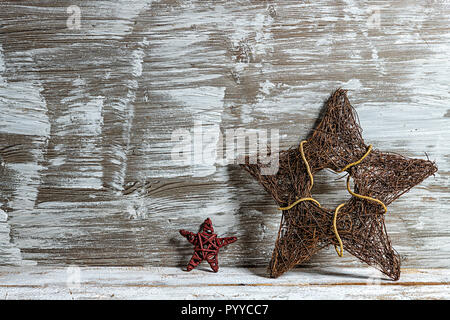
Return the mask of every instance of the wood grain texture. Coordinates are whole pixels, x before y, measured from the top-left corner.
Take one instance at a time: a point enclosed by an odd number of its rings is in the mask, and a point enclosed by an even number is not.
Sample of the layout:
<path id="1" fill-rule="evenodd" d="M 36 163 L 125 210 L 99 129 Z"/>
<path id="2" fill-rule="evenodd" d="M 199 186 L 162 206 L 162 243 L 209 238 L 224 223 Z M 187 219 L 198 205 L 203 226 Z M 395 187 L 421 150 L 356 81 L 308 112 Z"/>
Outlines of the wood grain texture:
<path id="1" fill-rule="evenodd" d="M 13 271 L 9 268 L 0 268 L 0 298 L 5 300 L 12 299 L 85 299 L 156 299 L 167 300 L 178 299 L 197 300 L 218 299 L 222 300 L 255 299 L 281 300 L 294 299 L 331 299 L 335 300 L 348 299 L 410 300 L 415 299 L 450 299 L 450 273 L 444 269 L 403 269 L 403 280 L 395 282 L 379 277 L 379 273 L 367 268 L 304 268 L 295 270 L 277 279 L 264 277 L 265 270 L 260 268 L 243 268 L 225 267 L 220 270 L 221 276 L 208 271 L 196 269 L 188 273 L 175 268 L 165 267 L 83 267 L 76 270 L 59 267 L 19 267 Z"/>
<path id="2" fill-rule="evenodd" d="M 366 142 L 383 151 L 397 152 L 407 156 L 435 160 L 440 171 L 388 207 L 387 230 L 406 268 L 448 268 L 450 259 L 449 203 L 450 149 L 450 88 L 450 4 L 446 1 L 267 1 L 119 1 L 0 1 L 0 264 L 22 264 L 104 266 L 178 266 L 188 263 L 192 247 L 177 233 L 180 228 L 194 230 L 207 217 L 211 218 L 219 235 L 236 235 L 238 239 L 232 251 L 226 248 L 220 258 L 221 266 L 266 266 L 271 255 L 281 215 L 263 189 L 235 164 L 222 164 L 216 159 L 192 166 L 172 162 L 170 156 L 174 146 L 170 135 L 177 129 L 191 130 L 198 121 L 217 138 L 228 129 L 280 130 L 280 149 L 296 145 L 313 127 L 325 99 L 337 87 L 348 89 L 350 101 L 357 110 Z M 331 208 L 346 198 L 345 181 L 328 172 L 319 173 L 313 192 L 321 203 Z M 339 259 L 331 248 L 315 257 L 308 266 L 360 266 L 349 254 Z M 68 8 L 71 4 L 81 8 L 80 30 L 67 28 Z M 373 25 L 379 12 L 380 23 Z"/>

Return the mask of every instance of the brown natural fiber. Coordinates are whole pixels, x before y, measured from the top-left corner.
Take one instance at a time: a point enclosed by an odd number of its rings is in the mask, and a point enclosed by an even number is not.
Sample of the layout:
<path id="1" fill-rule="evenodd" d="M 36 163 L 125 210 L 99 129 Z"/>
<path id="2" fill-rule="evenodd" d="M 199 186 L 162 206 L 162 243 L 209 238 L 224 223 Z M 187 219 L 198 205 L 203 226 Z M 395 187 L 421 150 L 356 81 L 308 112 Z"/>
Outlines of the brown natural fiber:
<path id="1" fill-rule="evenodd" d="M 324 168 L 339 171 L 351 163 L 358 161 L 366 154 L 368 147 L 364 142 L 357 116 L 347 97 L 346 90 L 337 89 L 326 102 L 325 113 L 303 147 L 305 157 L 313 175 Z M 395 281 L 400 277 L 400 259 L 398 253 L 393 249 L 385 228 L 384 215 L 385 211 L 379 203 L 353 196 L 340 208 L 336 219 L 336 226 L 345 251 L 350 253 L 364 262 L 378 269 Z M 321 249 L 330 245 L 339 246 L 339 242 L 333 230 L 334 211 L 319 206 L 313 201 L 304 201 L 282 212 L 282 220 L 269 268 L 271 277 L 277 277 L 295 266 L 308 260 Z M 361 162 L 346 169 L 354 183 L 354 193 L 377 199 L 387 206 L 403 194 L 438 170 L 432 161 L 407 158 L 397 154 L 387 153 L 374 149 Z M 242 167 L 255 177 L 275 200 L 280 207 L 285 207 L 302 198 L 312 198 L 311 182 L 298 147 L 279 152 L 279 171 L 274 175 L 261 175 L 262 164 L 250 164 L 248 157 Z"/>

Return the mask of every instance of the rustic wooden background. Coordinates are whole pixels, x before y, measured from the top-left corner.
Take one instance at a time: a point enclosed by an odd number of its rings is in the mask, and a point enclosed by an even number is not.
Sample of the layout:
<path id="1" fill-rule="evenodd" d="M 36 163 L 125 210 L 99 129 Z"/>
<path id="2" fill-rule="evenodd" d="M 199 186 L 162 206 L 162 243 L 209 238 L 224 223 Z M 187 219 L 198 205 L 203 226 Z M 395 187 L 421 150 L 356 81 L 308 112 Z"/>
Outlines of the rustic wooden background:
<path id="1" fill-rule="evenodd" d="M 239 240 L 220 255 L 221 266 L 267 266 L 281 219 L 272 200 L 254 180 L 237 165 L 210 161 L 201 165 L 188 166 L 173 162 L 170 157 L 174 144 L 170 137 L 175 129 L 192 130 L 197 120 L 217 137 L 227 129 L 280 130 L 280 148 L 284 149 L 296 144 L 310 132 L 325 99 L 337 87 L 348 89 L 350 100 L 358 112 L 365 140 L 381 150 L 436 161 L 439 171 L 390 206 L 386 220 L 393 245 L 402 256 L 404 268 L 448 268 L 450 264 L 450 217 L 449 213 L 450 139 L 450 4 L 449 0 L 405 1 L 299 1 L 180 1 L 172 0 L 54 1 L 0 1 L 0 263 L 7 265 L 31 264 L 61 266 L 72 264 L 83 266 L 183 266 L 190 259 L 192 246 L 177 233 L 180 228 L 195 230 L 206 217 L 211 217 L 219 234 L 238 236 Z M 319 201 L 331 208 L 346 199 L 345 181 L 329 171 L 316 176 L 314 193 Z M 359 262 L 347 253 L 340 259 L 331 248 L 320 253 L 310 262 L 310 266 L 360 266 Z"/>

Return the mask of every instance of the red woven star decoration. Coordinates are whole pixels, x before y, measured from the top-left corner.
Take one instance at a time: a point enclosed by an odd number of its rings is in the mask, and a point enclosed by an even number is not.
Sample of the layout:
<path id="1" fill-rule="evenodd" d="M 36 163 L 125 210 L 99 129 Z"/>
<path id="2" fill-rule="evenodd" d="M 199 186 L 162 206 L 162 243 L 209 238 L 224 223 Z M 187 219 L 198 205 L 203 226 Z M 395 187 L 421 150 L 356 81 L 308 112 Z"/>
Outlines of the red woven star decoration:
<path id="1" fill-rule="evenodd" d="M 227 245 L 236 241 L 237 237 L 231 237 L 219 238 L 214 232 L 211 219 L 207 218 L 200 227 L 201 232 L 195 233 L 181 229 L 179 231 L 182 236 L 186 237 L 187 240 L 194 245 L 194 253 L 187 267 L 187 271 L 190 271 L 199 265 L 204 259 L 208 262 L 214 272 L 218 272 L 219 268 L 218 261 L 218 257 L 219 249 Z"/>

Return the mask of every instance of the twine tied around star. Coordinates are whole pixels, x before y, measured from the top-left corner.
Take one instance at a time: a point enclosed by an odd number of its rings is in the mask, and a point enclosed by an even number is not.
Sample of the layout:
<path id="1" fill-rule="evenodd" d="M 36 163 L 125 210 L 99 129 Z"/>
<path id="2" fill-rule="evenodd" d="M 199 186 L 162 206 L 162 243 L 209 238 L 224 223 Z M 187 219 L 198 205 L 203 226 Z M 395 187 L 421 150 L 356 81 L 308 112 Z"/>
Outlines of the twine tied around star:
<path id="1" fill-rule="evenodd" d="M 384 216 L 390 203 L 437 171 L 435 164 L 428 160 L 406 158 L 397 154 L 382 152 L 366 145 L 362 137 L 362 131 L 355 112 L 348 99 L 346 90 L 336 89 L 325 103 L 323 115 L 307 140 L 302 141 L 299 147 L 281 151 L 279 155 L 279 171 L 273 175 L 263 175 L 260 169 L 266 165 L 261 163 L 250 163 L 249 156 L 241 166 L 255 178 L 274 199 L 282 211 L 281 222 L 269 267 L 270 276 L 277 277 L 297 265 L 308 261 L 316 252 L 331 245 L 335 246 L 338 255 L 342 256 L 344 249 L 362 261 L 376 268 L 394 280 L 398 280 L 400 276 L 400 258 L 397 252 L 393 249 L 385 227 Z M 351 196 L 349 200 L 341 204 L 333 211 L 323 208 L 311 194 L 314 174 L 324 169 L 330 169 L 336 172 L 348 172 L 347 189 Z M 350 188 L 350 176 L 353 180 L 354 192 Z"/>
<path id="2" fill-rule="evenodd" d="M 339 243 L 339 252 L 336 246 L 335 247 L 337 253 L 339 257 L 343 257 L 343 244 L 336 226 L 338 212 L 341 207 L 345 205 L 345 203 L 341 203 L 335 210 L 333 221 L 333 230 L 336 237 Z M 365 199 L 379 203 L 383 208 L 385 213 L 387 212 L 387 208 L 384 203 L 377 199 L 371 197 L 360 195 L 351 191 L 349 181 L 350 175 L 347 178 L 347 191 L 352 195 L 357 197 L 361 199 Z M 311 173 L 309 165 L 305 157 L 303 149 L 303 144 L 308 141 L 304 140 L 300 144 L 299 149 L 302 159 L 306 166 L 310 181 L 309 189 L 311 192 L 314 182 L 313 176 Z M 340 173 L 343 172 L 353 166 L 357 165 L 363 161 L 368 155 L 372 149 L 372 145 L 369 145 L 367 152 L 362 156 L 359 160 L 349 164 L 342 169 L 334 172 Z M 281 207 L 277 209 L 282 210 L 288 210 L 301 202 L 306 201 L 311 201 L 315 203 L 320 207 L 321 207 L 320 203 L 312 197 L 307 197 L 299 199 L 290 205 L 286 207 Z"/>

